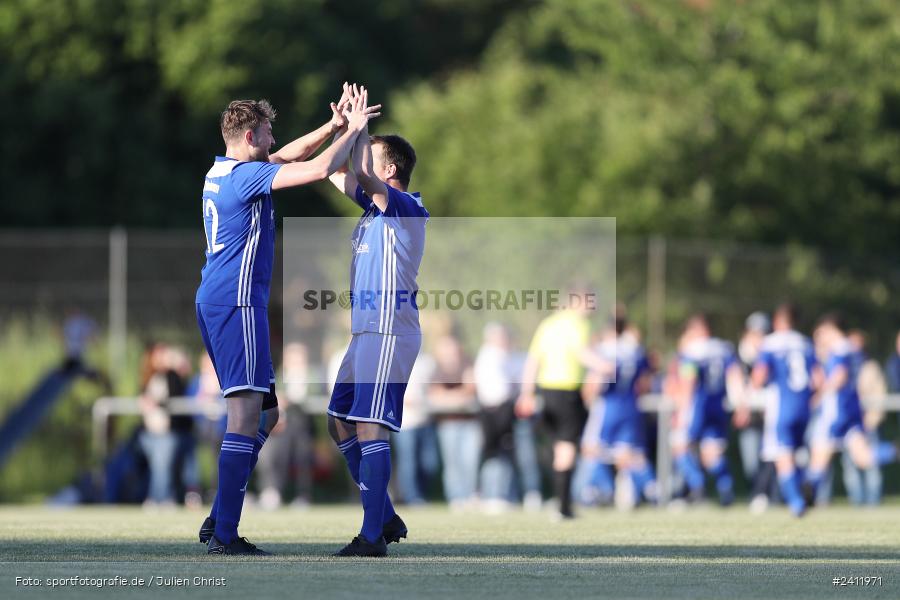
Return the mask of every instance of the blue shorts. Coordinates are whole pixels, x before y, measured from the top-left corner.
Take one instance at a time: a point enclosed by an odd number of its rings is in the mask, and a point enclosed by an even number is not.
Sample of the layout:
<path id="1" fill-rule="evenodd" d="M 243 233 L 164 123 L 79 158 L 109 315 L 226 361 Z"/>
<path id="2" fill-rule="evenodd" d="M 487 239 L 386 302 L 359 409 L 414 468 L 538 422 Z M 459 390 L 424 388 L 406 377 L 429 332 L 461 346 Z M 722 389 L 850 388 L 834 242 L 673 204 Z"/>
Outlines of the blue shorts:
<path id="1" fill-rule="evenodd" d="M 810 437 L 812 443 L 824 444 L 831 444 L 841 447 L 846 437 L 855 431 L 864 432 L 861 410 L 849 410 L 839 404 L 837 398 L 832 395 L 823 399 L 822 405 L 816 416 Z"/>
<path id="2" fill-rule="evenodd" d="M 213 363 L 224 397 L 240 391 L 254 391 L 264 393 L 263 410 L 277 406 L 274 391 L 275 376 L 271 358 L 267 309 L 262 307 L 246 307 L 197 304 L 197 319 L 204 345 Z"/>
<path id="3" fill-rule="evenodd" d="M 603 399 L 597 399 L 591 409 L 582 439 L 584 445 L 599 443 L 602 454 L 608 454 L 627 449 L 644 449 L 643 421 L 640 413 L 628 406 L 624 406 L 619 402 L 610 402 Z"/>
<path id="4" fill-rule="evenodd" d="M 409 378 L 421 345 L 421 334 L 389 335 L 370 332 L 353 334 L 350 344 L 339 369 L 327 412 L 333 416 L 349 422 L 369 422 L 381 424 L 394 431 L 400 431 L 402 421 L 403 399 Z"/>
<path id="5" fill-rule="evenodd" d="M 723 446 L 727 443 L 729 428 L 729 415 L 721 410 L 697 410 L 697 402 L 692 402 L 689 408 L 685 409 L 680 415 L 681 427 L 673 432 L 672 437 L 673 441 L 688 444 L 715 443 Z"/>
<path id="6" fill-rule="evenodd" d="M 809 419 L 808 411 L 795 409 L 789 412 L 782 409 L 781 402 L 776 398 L 768 402 L 764 416 L 764 427 L 762 445 L 762 453 L 763 459 L 768 461 L 775 460 L 781 453 L 792 452 L 805 445 L 805 435 Z"/>

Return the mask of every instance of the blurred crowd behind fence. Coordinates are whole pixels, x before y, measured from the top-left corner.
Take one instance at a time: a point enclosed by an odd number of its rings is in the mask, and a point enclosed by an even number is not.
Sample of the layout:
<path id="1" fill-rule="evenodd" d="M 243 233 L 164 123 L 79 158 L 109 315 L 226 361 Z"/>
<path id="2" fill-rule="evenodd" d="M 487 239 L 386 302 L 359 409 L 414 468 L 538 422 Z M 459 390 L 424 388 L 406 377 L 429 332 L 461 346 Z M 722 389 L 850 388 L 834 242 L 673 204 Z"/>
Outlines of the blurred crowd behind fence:
<path id="1" fill-rule="evenodd" d="M 95 365 L 111 374 L 113 394 L 136 394 L 136 370 L 142 345 L 159 340 L 181 345 L 193 356 L 201 346 L 195 323 L 194 296 L 204 258 L 203 232 L 116 230 L 55 231 L 25 230 L 0 232 L 0 247 L 6 259 L 0 263 L 0 335 L 11 339 L 0 347 L 0 353 L 18 353 L 17 360 L 28 362 L 32 376 L 52 368 L 63 355 L 61 339 L 47 340 L 73 310 L 88 316 L 97 323 L 98 338 L 92 355 Z M 669 356 L 685 318 L 695 311 L 706 311 L 716 335 L 736 340 L 749 312 L 768 309 L 788 298 L 801 308 L 801 329 L 807 332 L 817 316 L 828 310 L 841 309 L 851 325 L 869 333 L 869 355 L 880 359 L 891 353 L 900 323 L 900 274 L 894 267 L 849 261 L 838 252 L 829 254 L 791 246 L 771 247 L 720 241 L 618 237 L 617 242 L 617 297 L 628 306 L 631 319 L 644 333 L 648 348 Z M 65 444 L 66 460 L 56 466 L 61 470 L 90 462 L 91 418 L 86 407 L 65 409 L 65 436 L 46 436 L 35 442 L 44 445 Z M 17 383 L 0 390 L 0 418 L 7 415 L 37 381 L 9 366 L 17 363 L 4 359 L 0 372 L 4 381 Z M 281 363 L 281 252 L 279 239 L 270 306 L 273 361 Z M 324 366 L 329 356 L 311 354 L 310 364 Z M 11 331 L 26 331 L 24 346 L 10 335 Z M 463 339 L 472 356 L 480 339 Z M 516 340 L 521 349 L 528 341 L 528 335 Z M 597 316 L 594 325 L 599 329 L 605 316 Z M 4 469 L 18 468 L 15 457 Z M 91 402 L 102 393 L 91 390 Z M 58 357 L 50 349 L 59 346 Z"/>

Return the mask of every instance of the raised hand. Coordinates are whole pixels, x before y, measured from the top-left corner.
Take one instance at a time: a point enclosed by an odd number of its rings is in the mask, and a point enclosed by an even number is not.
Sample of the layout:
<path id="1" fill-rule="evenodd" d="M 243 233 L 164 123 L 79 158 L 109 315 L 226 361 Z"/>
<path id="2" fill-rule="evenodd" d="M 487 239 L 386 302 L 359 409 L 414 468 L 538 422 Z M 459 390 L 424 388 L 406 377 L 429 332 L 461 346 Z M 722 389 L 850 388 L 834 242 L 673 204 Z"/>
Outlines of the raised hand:
<path id="1" fill-rule="evenodd" d="M 367 106 L 367 89 L 364 87 L 357 88 L 355 83 L 352 89 L 354 93 L 350 102 L 351 109 L 348 116 L 348 124 L 351 129 L 359 131 L 366 127 L 368 121 L 379 116 L 381 105 Z"/>
<path id="2" fill-rule="evenodd" d="M 343 128 L 347 125 L 348 105 L 351 99 L 351 89 L 348 83 L 344 81 L 343 86 L 342 95 L 337 103 L 332 102 L 330 105 L 333 115 L 332 114 L 331 124 L 334 129 L 339 129 Z"/>

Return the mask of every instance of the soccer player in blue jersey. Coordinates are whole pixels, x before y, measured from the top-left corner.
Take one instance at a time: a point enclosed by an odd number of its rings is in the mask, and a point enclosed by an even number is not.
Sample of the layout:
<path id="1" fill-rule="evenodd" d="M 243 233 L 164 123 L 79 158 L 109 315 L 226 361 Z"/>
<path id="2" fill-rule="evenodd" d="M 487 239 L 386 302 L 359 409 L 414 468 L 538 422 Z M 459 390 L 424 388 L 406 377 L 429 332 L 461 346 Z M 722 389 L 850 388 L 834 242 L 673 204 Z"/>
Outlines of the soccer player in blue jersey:
<path id="1" fill-rule="evenodd" d="M 703 498 L 705 483 L 704 469 L 715 478 L 720 504 L 729 506 L 734 500 L 733 481 L 724 453 L 727 445 L 730 417 L 725 408 L 727 389 L 739 389 L 743 376 L 733 346 L 728 342 L 712 337 L 707 319 L 704 315 L 695 315 L 687 321 L 678 357 L 678 368 L 675 378 L 676 402 L 678 406 L 672 438 L 673 458 L 688 487 L 688 496 L 692 501 Z"/>
<path id="2" fill-rule="evenodd" d="M 364 512 L 361 530 L 336 556 L 385 556 L 387 544 L 407 537 L 407 527 L 395 512 L 387 491 L 391 468 L 389 432 L 401 430 L 404 391 L 422 342 L 415 296 L 418 290 L 416 279 L 424 251 L 426 222 L 429 215 L 418 193 L 407 192 L 416 158 L 413 148 L 405 139 L 395 135 L 369 137 L 366 129 L 357 138 L 352 154 L 352 169 L 342 168 L 329 177 L 337 188 L 351 198 L 364 211 L 352 235 L 350 272 L 352 339 L 338 372 L 328 411 L 329 431 L 346 460 L 350 474 L 359 488 Z M 352 97 L 366 96 L 366 90 L 352 89 Z"/>
<path id="3" fill-rule="evenodd" d="M 647 459 L 643 417 L 638 408 L 638 396 L 649 389 L 651 366 L 645 351 L 629 329 L 623 312 L 615 316 L 613 327 L 593 352 L 595 356 L 585 382 L 586 394 L 593 400 L 582 438 L 582 452 L 593 471 L 588 486 L 594 489 L 601 500 L 607 500 L 614 487 L 610 465 L 614 464 L 619 474 L 616 492 L 617 505 L 621 508 L 631 508 L 642 496 L 651 501 L 656 501 L 656 482 L 652 467 Z M 628 494 L 621 484 L 633 486 L 634 494 Z"/>
<path id="4" fill-rule="evenodd" d="M 807 506 L 801 490 L 801 477 L 796 467 L 794 456 L 797 449 L 804 445 L 804 438 L 810 415 L 810 406 L 818 371 L 813 345 L 807 337 L 794 330 L 796 315 L 793 305 L 783 304 L 776 309 L 773 318 L 773 332 L 764 338 L 759 356 L 751 374 L 750 384 L 754 389 L 761 390 L 771 381 L 777 385 L 778 399 L 767 407 L 764 416 L 763 455 L 775 457 L 776 470 L 782 495 L 792 513 L 799 517 L 805 513 Z"/>
<path id="5" fill-rule="evenodd" d="M 863 422 L 863 413 L 857 388 L 859 369 L 864 361 L 860 350 L 854 348 L 847 337 L 842 318 L 836 314 L 829 314 L 820 319 L 815 332 L 816 341 L 828 352 L 824 368 L 824 381 L 815 398 L 816 409 L 819 417 L 810 440 L 810 460 L 806 480 L 806 501 L 812 502 L 829 468 L 834 452 L 844 448 L 857 468 L 865 470 L 877 464 L 892 462 L 895 458 L 893 445 L 881 445 L 873 448 L 866 434 Z"/>
<path id="6" fill-rule="evenodd" d="M 217 156 L 205 179 L 202 197 L 202 212 L 206 238 L 206 261 L 196 299 L 196 311 L 202 339 L 213 364 L 227 404 L 227 429 L 220 449 L 217 497 L 210 514 L 201 527 L 200 540 L 208 544 L 208 554 L 268 554 L 238 535 L 238 526 L 247 483 L 261 448 L 278 419 L 269 338 L 267 311 L 275 245 L 275 221 L 271 191 L 322 181 L 343 164 L 369 119 L 378 116 L 378 106 L 368 108 L 362 95 L 349 103 L 346 97 L 332 107 L 333 115 L 331 122 L 269 154 L 274 141 L 271 124 L 276 114 L 267 101 L 242 100 L 231 102 L 221 116 L 221 128 L 226 147 L 225 156 Z M 336 129 L 343 132 L 328 149 L 314 159 L 306 160 Z"/>

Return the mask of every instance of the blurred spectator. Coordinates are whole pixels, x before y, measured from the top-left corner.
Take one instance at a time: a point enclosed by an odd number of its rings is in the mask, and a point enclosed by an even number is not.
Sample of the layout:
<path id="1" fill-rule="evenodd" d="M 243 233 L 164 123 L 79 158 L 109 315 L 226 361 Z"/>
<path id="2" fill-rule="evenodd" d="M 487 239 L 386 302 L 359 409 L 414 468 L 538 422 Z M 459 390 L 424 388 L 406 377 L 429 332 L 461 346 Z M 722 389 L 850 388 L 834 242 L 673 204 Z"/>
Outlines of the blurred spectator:
<path id="1" fill-rule="evenodd" d="M 421 353 L 417 358 L 411 373 L 404 398 L 403 421 L 401 431 L 392 434 L 396 457 L 395 467 L 397 476 L 395 482 L 401 500 L 407 504 L 423 504 L 426 500 L 426 494 L 431 482 L 440 469 L 440 459 L 435 428 L 429 412 L 428 389 L 435 367 L 434 359 L 429 354 Z"/>
<path id="2" fill-rule="evenodd" d="M 471 363 L 465 355 L 459 340 L 450 335 L 445 335 L 436 341 L 434 348 L 435 367 L 429 388 L 429 403 L 434 410 L 443 468 L 444 492 L 451 508 L 458 509 L 472 505 L 476 500 L 479 461 L 482 447 L 482 433 L 477 415 L 478 411 Z"/>
<path id="3" fill-rule="evenodd" d="M 281 387 L 277 395 L 280 414 L 278 423 L 272 431 L 267 442 L 260 453 L 257 468 L 261 491 L 259 499 L 260 506 L 267 510 L 278 508 L 287 494 L 293 493 L 292 507 L 307 507 L 312 500 L 312 477 L 314 429 L 312 420 L 304 408 L 307 399 L 310 376 L 307 347 L 300 343 L 291 343 L 285 346 L 282 369 L 279 378 Z"/>
<path id="4" fill-rule="evenodd" d="M 517 470 L 518 483 L 522 493 L 522 500 L 525 510 L 539 510 L 542 506 L 543 500 L 541 490 L 541 475 L 538 456 L 534 422 L 534 417 L 516 415 L 514 426 L 514 452 Z M 518 369 L 520 373 L 524 362 L 524 356 Z"/>
<path id="5" fill-rule="evenodd" d="M 514 425 L 515 421 L 514 406 L 518 390 L 517 382 L 521 374 L 521 361 L 517 361 L 511 350 L 509 333 L 503 325 L 493 322 L 484 327 L 483 340 L 474 364 L 474 381 L 481 410 L 480 417 L 484 442 L 480 482 L 481 496 L 489 510 L 500 511 L 506 509 L 513 498 L 513 479 Z"/>
<path id="6" fill-rule="evenodd" d="M 218 452 L 226 429 L 225 403 L 217 376 L 210 357 L 206 352 L 202 351 L 198 358 L 198 371 L 188 386 L 186 394 L 192 398 L 198 414 L 194 416 L 195 427 L 199 441 L 211 449 L 214 454 Z M 212 469 L 212 479 L 210 483 L 211 496 L 214 496 L 217 485 L 216 477 L 218 473 L 218 469 Z"/>
<path id="7" fill-rule="evenodd" d="M 145 505 L 174 505 L 175 489 L 173 477 L 178 440 L 172 429 L 172 420 L 165 406 L 169 398 L 183 395 L 185 385 L 176 372 L 170 368 L 169 347 L 162 343 L 155 343 L 148 348 L 142 360 L 141 389 L 140 403 L 144 429 L 139 436 L 139 443 L 148 463 L 150 475 L 149 489 Z"/>

